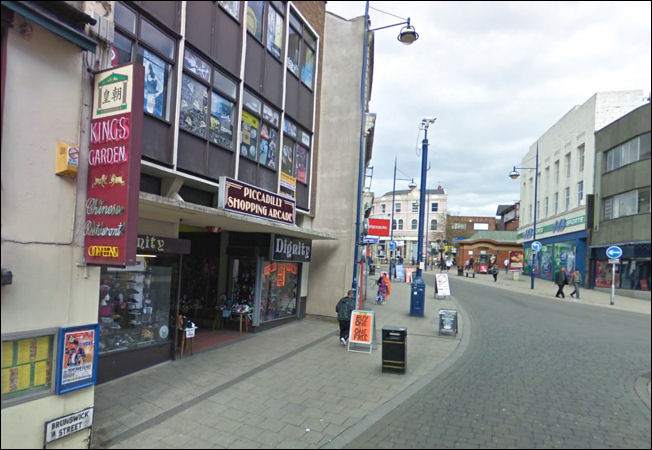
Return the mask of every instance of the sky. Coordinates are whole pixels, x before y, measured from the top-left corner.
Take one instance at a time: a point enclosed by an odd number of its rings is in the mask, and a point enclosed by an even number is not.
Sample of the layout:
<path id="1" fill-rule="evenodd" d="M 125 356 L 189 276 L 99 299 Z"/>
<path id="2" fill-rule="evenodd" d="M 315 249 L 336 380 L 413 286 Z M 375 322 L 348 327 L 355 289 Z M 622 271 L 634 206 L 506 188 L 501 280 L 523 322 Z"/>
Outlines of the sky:
<path id="1" fill-rule="evenodd" d="M 372 29 L 397 23 L 408 17 L 420 38 L 409 47 L 396 40 L 402 25 L 376 31 L 373 80 L 369 112 L 377 114 L 373 149 L 371 191 L 378 197 L 392 191 L 395 156 L 397 160 L 397 178 L 412 178 L 421 186 L 421 142 L 424 136 L 418 125 L 424 117 L 437 117 L 428 130 L 428 157 L 427 188 L 442 186 L 448 191 L 448 214 L 494 217 L 499 204 L 513 204 L 520 197 L 520 183 L 507 177 L 514 166 L 518 166 L 532 144 L 576 105 L 581 105 L 597 92 L 624 90 L 641 90 L 648 96 L 651 89 L 651 2 L 409 2 L 372 1 L 369 13 Z M 365 1 L 327 1 L 325 9 L 348 20 L 365 14 Z M 408 181 L 396 180 L 396 189 L 407 189 Z"/>

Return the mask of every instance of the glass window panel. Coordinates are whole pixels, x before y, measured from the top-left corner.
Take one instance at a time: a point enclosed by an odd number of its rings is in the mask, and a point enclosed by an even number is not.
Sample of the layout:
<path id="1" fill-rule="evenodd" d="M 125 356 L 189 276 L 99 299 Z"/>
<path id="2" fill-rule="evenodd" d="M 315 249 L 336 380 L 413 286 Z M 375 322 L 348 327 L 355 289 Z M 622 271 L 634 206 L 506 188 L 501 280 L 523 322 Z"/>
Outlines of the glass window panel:
<path id="1" fill-rule="evenodd" d="M 170 304 L 172 280 L 172 266 L 155 266 L 163 261 L 149 262 L 150 258 L 139 258 L 138 270 L 124 269 L 102 268 L 99 298 L 99 321 L 100 325 L 99 354 L 136 348 L 170 341 L 175 336 L 170 331 Z"/>
<path id="2" fill-rule="evenodd" d="M 117 59 L 118 65 L 125 64 L 131 62 L 132 44 L 132 40 L 128 38 L 117 32 L 115 32 L 114 37 L 114 41 L 113 46 L 117 53 Z"/>
<path id="3" fill-rule="evenodd" d="M 260 116 L 261 114 L 262 102 L 255 97 L 247 91 L 245 89 L 244 94 L 244 106 L 246 107 Z"/>
<path id="4" fill-rule="evenodd" d="M 315 58 L 315 54 L 313 50 L 306 46 L 304 46 L 304 61 L 301 70 L 301 79 L 304 84 L 310 88 L 312 88 Z"/>
<path id="5" fill-rule="evenodd" d="M 247 8 L 247 30 L 259 40 L 262 41 L 263 17 L 264 5 L 264 1 L 249 1 Z"/>
<path id="6" fill-rule="evenodd" d="M 276 58 L 280 59 L 283 45 L 283 34 L 284 22 L 283 18 L 275 9 L 270 7 L 268 11 L 267 41 L 267 48 Z"/>
<path id="7" fill-rule="evenodd" d="M 638 214 L 646 213 L 650 213 L 650 188 L 647 188 L 638 190 Z"/>
<path id="8" fill-rule="evenodd" d="M 398 224 L 398 228 L 399 230 L 403 230 L 403 220 L 401 219 L 399 219 Z"/>
<path id="9" fill-rule="evenodd" d="M 283 146 L 281 158 L 281 171 L 291 176 L 294 176 L 294 149 L 291 143 L 285 143 Z"/>
<path id="10" fill-rule="evenodd" d="M 141 24 L 140 37 L 154 48 L 170 59 L 174 59 L 175 41 L 160 31 L 148 22 L 141 19 Z"/>
<path id="11" fill-rule="evenodd" d="M 276 162 L 278 143 L 278 131 L 264 123 L 260 130 L 260 145 L 258 162 L 272 169 L 276 169 Z"/>
<path id="12" fill-rule="evenodd" d="M 412 230 L 416 230 L 418 226 L 418 221 L 415 219 L 414 218 L 411 222 L 411 228 Z"/>
<path id="13" fill-rule="evenodd" d="M 122 4 L 122 2 L 117 2 L 116 0 L 115 4 L 114 17 L 114 22 L 121 27 L 130 33 L 135 34 L 136 14 L 131 10 Z"/>
<path id="14" fill-rule="evenodd" d="M 299 59 L 300 39 L 300 35 L 293 27 L 289 27 L 289 38 L 288 47 L 287 62 L 287 66 L 290 71 L 297 76 L 299 76 Z"/>
<path id="15" fill-rule="evenodd" d="M 210 82 L 210 78 L 211 68 L 207 63 L 197 56 L 192 52 L 187 49 L 184 52 L 184 59 L 183 64 L 184 68 L 201 78 L 207 82 Z"/>
<path id="16" fill-rule="evenodd" d="M 163 60 L 151 52 L 142 48 L 138 48 L 139 58 L 145 69 L 144 110 L 149 113 L 161 118 L 167 119 L 168 86 L 171 66 Z"/>
<path id="17" fill-rule="evenodd" d="M 212 92 L 210 126 L 210 140 L 215 143 L 231 150 L 233 149 L 233 131 L 234 127 L 233 120 L 234 103 L 222 97 L 214 92 Z"/>
<path id="18" fill-rule="evenodd" d="M 639 159 L 649 158 L 651 154 L 651 133 L 647 133 L 639 137 L 640 141 L 640 146 Z"/>
<path id="19" fill-rule="evenodd" d="M 619 203 L 619 217 L 637 214 L 638 208 L 638 191 L 632 191 L 621 195 Z"/>
<path id="20" fill-rule="evenodd" d="M 297 263 L 292 263 L 265 261 L 263 264 L 263 277 L 262 284 L 260 321 L 264 322 L 285 317 L 296 315 L 297 297 L 297 290 L 299 267 Z"/>
<path id="21" fill-rule="evenodd" d="M 604 219 L 612 219 L 613 217 L 613 198 L 608 198 L 604 200 Z"/>
<path id="22" fill-rule="evenodd" d="M 240 151 L 242 156 L 256 160 L 257 154 L 258 137 L 259 129 L 259 122 L 258 118 L 243 110 L 242 114 L 241 145 Z"/>
<path id="23" fill-rule="evenodd" d="M 284 121 L 284 132 L 293 138 L 297 138 L 297 126 L 286 118 Z"/>
<path id="24" fill-rule="evenodd" d="M 236 98 L 237 84 L 229 78 L 223 75 L 221 72 L 214 70 L 213 73 L 213 86 L 220 91 L 234 99 Z"/>
<path id="25" fill-rule="evenodd" d="M 199 82 L 184 74 L 182 78 L 182 83 L 179 126 L 181 128 L 206 138 L 207 126 L 206 120 L 208 107 L 208 88 Z"/>
<path id="26" fill-rule="evenodd" d="M 613 162 L 613 169 L 617 169 L 617 168 L 621 167 L 622 151 L 622 146 L 617 147 L 619 148 L 614 149 Z"/>
<path id="27" fill-rule="evenodd" d="M 430 229 L 433 230 L 437 230 L 437 220 L 431 220 L 431 225 Z"/>
<path id="28" fill-rule="evenodd" d="M 239 20 L 240 1 L 218 1 L 218 4 L 228 12 L 234 19 Z"/>
<path id="29" fill-rule="evenodd" d="M 310 47 L 314 49 L 315 48 L 316 40 L 315 38 L 310 32 L 306 31 L 304 35 L 304 38 L 306 42 Z"/>
<path id="30" fill-rule="evenodd" d="M 308 154 L 308 150 L 301 146 L 297 145 L 296 152 L 296 177 L 298 182 L 307 183 L 307 174 Z"/>

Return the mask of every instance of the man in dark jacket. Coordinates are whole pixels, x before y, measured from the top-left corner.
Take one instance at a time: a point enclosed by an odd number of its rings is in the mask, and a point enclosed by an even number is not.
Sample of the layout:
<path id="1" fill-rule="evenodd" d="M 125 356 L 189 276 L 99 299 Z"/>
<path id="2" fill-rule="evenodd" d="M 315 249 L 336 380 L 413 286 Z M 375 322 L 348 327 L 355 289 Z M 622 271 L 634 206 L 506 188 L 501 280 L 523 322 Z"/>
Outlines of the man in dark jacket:
<path id="1" fill-rule="evenodd" d="M 563 267 L 556 273 L 555 277 L 555 281 L 554 281 L 558 286 L 558 290 L 555 296 L 555 297 L 559 297 L 561 294 L 561 298 L 565 298 L 564 292 L 563 291 L 564 285 L 568 284 L 568 281 L 566 275 L 566 269 L 567 268 Z"/>
<path id="2" fill-rule="evenodd" d="M 349 290 L 346 297 L 341 298 L 336 306 L 336 310 L 340 328 L 340 340 L 342 345 L 346 345 L 348 340 L 349 334 L 350 323 L 352 312 L 355 309 L 354 290 Z"/>

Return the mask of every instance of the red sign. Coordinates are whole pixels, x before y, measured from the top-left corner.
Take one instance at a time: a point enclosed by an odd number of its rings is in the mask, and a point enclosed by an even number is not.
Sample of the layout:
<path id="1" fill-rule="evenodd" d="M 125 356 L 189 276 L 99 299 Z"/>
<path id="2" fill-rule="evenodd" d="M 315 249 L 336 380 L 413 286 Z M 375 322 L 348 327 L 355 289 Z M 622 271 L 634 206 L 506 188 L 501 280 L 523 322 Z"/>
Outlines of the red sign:
<path id="1" fill-rule="evenodd" d="M 368 218 L 369 226 L 368 235 L 379 236 L 390 236 L 390 220 L 386 219 L 376 219 Z"/>
<path id="2" fill-rule="evenodd" d="M 88 170 L 84 256 L 87 263 L 92 264 L 118 266 L 134 265 L 136 261 L 137 238 L 138 202 L 140 186 L 140 173 L 142 130 L 144 68 L 138 64 L 130 64 L 96 74 L 88 160 Z"/>

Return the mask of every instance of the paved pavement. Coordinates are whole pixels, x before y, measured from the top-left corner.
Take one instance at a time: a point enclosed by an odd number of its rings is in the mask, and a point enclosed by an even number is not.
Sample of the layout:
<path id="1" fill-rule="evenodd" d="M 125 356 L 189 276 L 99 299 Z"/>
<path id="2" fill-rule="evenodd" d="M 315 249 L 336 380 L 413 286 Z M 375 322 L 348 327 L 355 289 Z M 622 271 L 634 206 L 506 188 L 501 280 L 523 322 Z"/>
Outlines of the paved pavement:
<path id="1" fill-rule="evenodd" d="M 376 345 L 371 354 L 347 351 L 338 341 L 337 321 L 311 317 L 280 327 L 249 335 L 245 338 L 174 361 L 167 362 L 96 387 L 93 448 L 341 448 L 358 436 L 449 367 L 465 349 L 465 314 L 453 298 L 434 299 L 432 282 L 428 282 L 424 317 L 410 317 L 410 284 L 393 282 L 388 304 L 375 306 L 371 300 L 363 309 L 375 311 Z M 382 372 L 381 329 L 386 326 L 407 327 L 407 369 L 404 374 Z M 554 299 L 556 290 L 551 282 L 536 280 L 534 292 L 529 290 L 529 280 L 508 280 L 502 273 L 495 284 L 487 275 L 478 275 L 474 278 L 459 277 L 451 271 L 449 275 L 470 283 L 479 283 L 551 297 L 551 301 L 575 301 L 567 295 L 565 300 Z M 650 314 L 650 302 L 616 296 L 614 305 L 609 305 L 609 294 L 583 290 L 579 302 Z M 459 333 L 455 336 L 438 336 L 438 309 L 458 309 Z M 375 288 L 370 284 L 367 291 L 370 301 Z M 433 272 L 427 272 L 425 279 L 431 281 Z"/>

